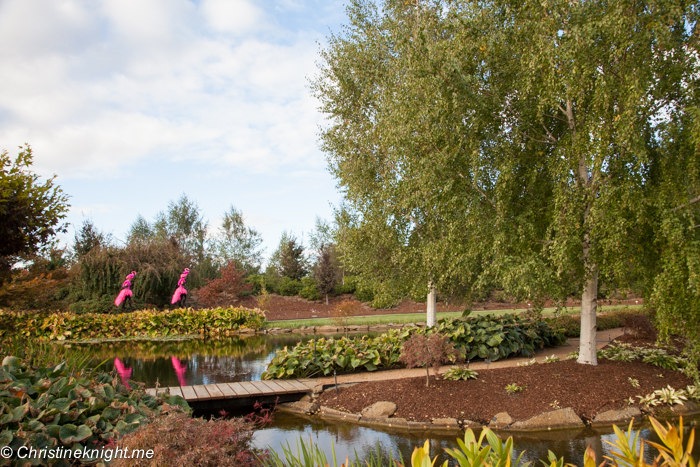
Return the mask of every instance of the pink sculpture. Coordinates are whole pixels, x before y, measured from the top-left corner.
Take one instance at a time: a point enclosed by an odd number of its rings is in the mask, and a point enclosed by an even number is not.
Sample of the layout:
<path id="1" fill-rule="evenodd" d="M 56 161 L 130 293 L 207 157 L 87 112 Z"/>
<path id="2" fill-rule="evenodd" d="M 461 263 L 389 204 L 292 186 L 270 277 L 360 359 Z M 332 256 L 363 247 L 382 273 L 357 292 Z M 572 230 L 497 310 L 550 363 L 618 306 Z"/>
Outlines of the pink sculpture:
<path id="1" fill-rule="evenodd" d="M 180 386 L 186 386 L 185 371 L 186 373 L 186 366 L 180 362 L 178 358 L 173 356 L 171 359 L 172 364 L 177 376 L 178 380 Z"/>
<path id="2" fill-rule="evenodd" d="M 135 271 L 132 271 L 126 278 L 122 285 L 122 288 L 119 294 L 115 300 L 115 304 L 118 308 L 121 303 L 122 307 L 122 311 L 125 308 L 127 300 L 128 301 L 130 308 L 133 309 L 132 299 L 133 293 L 131 289 L 132 284 L 131 280 L 135 277 L 136 273 Z"/>
<path id="3" fill-rule="evenodd" d="M 189 268 L 185 268 L 179 279 L 177 288 L 171 300 L 171 304 L 175 304 L 177 303 L 179 307 L 184 307 L 186 302 L 187 294 L 187 290 L 183 287 L 186 282 L 187 276 L 189 273 Z"/>
<path id="4" fill-rule="evenodd" d="M 120 376 L 123 383 L 126 387 L 130 387 L 128 381 L 131 377 L 132 373 L 132 368 L 126 368 L 123 362 L 119 358 L 115 358 L 114 364 L 117 371 Z"/>

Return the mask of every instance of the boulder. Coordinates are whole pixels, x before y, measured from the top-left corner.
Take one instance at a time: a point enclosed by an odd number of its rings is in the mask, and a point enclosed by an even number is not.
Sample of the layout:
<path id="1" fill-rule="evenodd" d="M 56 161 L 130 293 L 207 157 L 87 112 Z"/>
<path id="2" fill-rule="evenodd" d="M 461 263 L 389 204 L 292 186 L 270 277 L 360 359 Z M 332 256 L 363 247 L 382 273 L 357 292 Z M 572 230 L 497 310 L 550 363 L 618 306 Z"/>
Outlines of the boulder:
<path id="1" fill-rule="evenodd" d="M 392 402 L 381 401 L 371 405 L 367 407 L 362 410 L 361 415 L 364 418 L 376 419 L 377 418 L 387 418 L 392 416 L 396 412 L 397 408 L 396 404 Z"/>
<path id="2" fill-rule="evenodd" d="M 558 410 L 544 413 L 531 418 L 525 421 L 513 423 L 509 428 L 513 430 L 531 431 L 548 430 L 555 428 L 580 428 L 585 426 L 582 420 L 576 414 L 572 408 L 565 408 Z"/>
<path id="3" fill-rule="evenodd" d="M 339 329 L 337 326 L 326 325 L 322 326 L 319 326 L 314 329 L 318 333 L 335 333 L 339 331 Z"/>
<path id="4" fill-rule="evenodd" d="M 513 424 L 513 420 L 508 413 L 502 412 L 495 415 L 491 420 L 489 424 L 489 428 L 504 428 L 509 426 Z"/>
<path id="5" fill-rule="evenodd" d="M 305 402 L 297 401 L 299 402 L 292 402 L 280 404 L 277 406 L 279 411 L 283 412 L 305 414 L 314 414 L 319 410 L 319 406 L 315 403 Z"/>
<path id="6" fill-rule="evenodd" d="M 695 414 L 700 412 L 700 406 L 692 401 L 684 401 L 684 403 L 675 405 L 671 407 L 671 411 L 675 414 L 680 415 Z"/>
<path id="7" fill-rule="evenodd" d="M 636 418 L 638 422 L 641 421 L 642 415 L 641 411 L 636 407 L 628 407 L 624 409 L 610 410 L 598 414 L 591 422 L 592 426 L 605 426 L 613 424 L 629 422 L 632 418 Z"/>
<path id="8" fill-rule="evenodd" d="M 458 420 L 451 418 L 439 418 L 437 419 L 433 419 L 432 422 L 433 427 L 448 429 L 458 429 L 460 428 Z"/>

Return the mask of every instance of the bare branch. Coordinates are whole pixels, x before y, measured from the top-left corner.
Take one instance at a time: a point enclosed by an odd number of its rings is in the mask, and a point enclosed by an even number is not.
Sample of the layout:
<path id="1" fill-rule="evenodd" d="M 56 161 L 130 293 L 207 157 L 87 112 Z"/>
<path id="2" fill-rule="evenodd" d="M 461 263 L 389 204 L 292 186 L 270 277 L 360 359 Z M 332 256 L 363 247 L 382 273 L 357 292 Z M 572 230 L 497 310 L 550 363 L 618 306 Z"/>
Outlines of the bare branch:
<path id="1" fill-rule="evenodd" d="M 687 203 L 676 207 L 672 209 L 672 211 L 676 211 L 685 207 L 687 207 L 699 201 L 700 201 L 700 195 L 692 199 Z"/>

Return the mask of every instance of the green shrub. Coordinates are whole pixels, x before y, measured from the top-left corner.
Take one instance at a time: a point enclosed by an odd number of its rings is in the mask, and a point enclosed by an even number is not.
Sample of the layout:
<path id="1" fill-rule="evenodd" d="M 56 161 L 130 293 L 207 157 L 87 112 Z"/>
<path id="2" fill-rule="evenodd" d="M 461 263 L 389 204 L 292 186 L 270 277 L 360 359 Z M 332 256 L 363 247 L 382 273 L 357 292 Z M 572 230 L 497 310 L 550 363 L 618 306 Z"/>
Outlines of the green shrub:
<path id="1" fill-rule="evenodd" d="M 0 446 L 9 445 L 16 452 L 19 447 L 52 448 L 60 446 L 71 449 L 93 448 L 136 430 L 162 412 L 175 409 L 190 411 L 186 401 L 180 397 L 164 394 L 157 397 L 145 394 L 141 389 L 129 389 L 109 374 L 89 372 L 71 373 L 63 363 L 53 367 L 30 367 L 14 357 L 6 357 L 0 370 Z"/>
<path id="2" fill-rule="evenodd" d="M 494 361 L 517 353 L 531 355 L 538 347 L 562 345 L 566 340 L 562 332 L 553 329 L 544 321 L 530 321 L 511 315 L 496 317 L 488 315 L 474 317 L 439 320 L 437 326 L 431 329 L 405 328 L 401 330 L 392 330 L 373 339 L 365 337 L 349 339 L 327 339 L 312 340 L 298 344 L 290 350 L 286 348 L 278 351 L 263 375 L 263 379 L 308 377 L 330 374 L 334 371 L 373 371 L 379 368 L 389 368 L 399 365 L 399 359 L 404 342 L 414 333 L 427 334 L 438 333 L 446 336 L 459 352 L 461 358 L 471 359 L 476 357 L 489 358 Z"/>
<path id="3" fill-rule="evenodd" d="M 358 287 L 354 293 L 355 297 L 358 301 L 365 302 L 371 302 L 374 300 L 375 296 L 374 292 L 370 288 L 362 287 Z"/>
<path id="4" fill-rule="evenodd" d="M 334 294 L 337 295 L 355 293 L 357 286 L 357 280 L 355 276 L 345 276 L 342 283 L 337 284 L 334 290 Z"/>
<path id="5" fill-rule="evenodd" d="M 106 295 L 96 298 L 79 300 L 69 304 L 68 309 L 75 314 L 94 313 L 98 313 L 107 314 L 113 312 L 118 309 L 115 306 L 115 300 L 116 296 L 111 296 Z M 134 297 L 132 300 L 134 307 L 141 308 L 145 305 L 144 302 Z"/>
<path id="6" fill-rule="evenodd" d="M 292 279 L 286 276 L 281 278 L 279 283 L 277 289 L 280 295 L 287 296 L 291 296 L 298 295 L 302 288 L 302 284 L 300 280 Z"/>
<path id="7" fill-rule="evenodd" d="M 139 337 L 161 337 L 194 334 L 205 330 L 214 335 L 243 328 L 261 329 L 265 322 L 264 313 L 257 309 L 240 308 L 222 308 L 195 310 L 191 309 L 159 310 L 143 310 L 130 313 L 103 315 L 95 313 L 76 314 L 72 313 L 58 313 L 45 316 L 41 315 L 13 313 L 0 311 L 0 321 L 10 318 L 14 322 L 13 326 L 22 336 L 52 340 Z M 10 334 L 4 329 L 0 329 L 0 338 Z"/>
<path id="8" fill-rule="evenodd" d="M 299 296 L 308 300 L 321 300 L 321 295 L 313 278 L 307 276 L 301 279 L 301 284 L 302 288 L 299 292 Z"/>
<path id="9" fill-rule="evenodd" d="M 623 327 L 625 322 L 631 317 L 646 314 L 641 310 L 635 310 L 623 309 L 621 310 L 616 310 L 605 313 L 598 313 L 596 317 L 597 327 L 599 331 Z M 564 334 L 568 337 L 580 337 L 580 315 L 565 315 L 551 319 L 552 326 L 563 330 Z"/>

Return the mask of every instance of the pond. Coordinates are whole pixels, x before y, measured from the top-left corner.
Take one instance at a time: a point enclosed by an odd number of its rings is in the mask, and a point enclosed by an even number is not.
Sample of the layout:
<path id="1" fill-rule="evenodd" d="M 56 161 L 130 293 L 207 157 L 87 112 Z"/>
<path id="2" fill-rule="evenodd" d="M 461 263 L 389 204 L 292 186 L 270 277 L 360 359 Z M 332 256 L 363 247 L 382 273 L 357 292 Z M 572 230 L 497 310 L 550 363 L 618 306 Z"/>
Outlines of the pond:
<path id="1" fill-rule="evenodd" d="M 258 380 L 277 350 L 319 336 L 282 334 L 205 340 L 199 339 L 168 341 L 131 341 L 76 345 L 71 346 L 76 350 L 88 347 L 94 356 L 93 364 L 102 363 L 105 371 L 117 370 L 123 378 L 143 382 L 150 388 L 158 382 L 162 386 L 191 385 Z M 347 455 L 354 459 L 356 453 L 362 460 L 379 445 L 386 458 L 389 452 L 400 453 L 407 462 L 414 447 L 425 443 L 425 437 L 403 433 L 388 433 L 358 425 L 328 422 L 279 413 L 271 426 L 257 431 L 254 443 L 260 447 L 270 447 L 281 454 L 281 445 L 291 444 L 293 451 L 300 436 L 310 439 L 325 451 L 330 460 L 333 446 L 339 461 Z M 524 460 L 546 459 L 549 449 L 566 460 L 581 466 L 584 449 L 591 444 L 596 451 L 598 462 L 609 453 L 607 442 L 614 440 L 612 435 L 601 435 L 591 430 L 550 432 L 533 435 L 513 436 L 517 451 L 525 450 Z M 431 437 L 431 453 L 440 456 L 440 461 L 447 459 L 441 449 L 457 447 L 454 435 Z M 652 440 L 655 434 L 647 428 L 641 429 L 641 437 Z M 700 443 L 696 443 L 694 454 L 696 459 L 700 458 Z"/>

